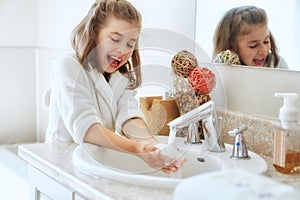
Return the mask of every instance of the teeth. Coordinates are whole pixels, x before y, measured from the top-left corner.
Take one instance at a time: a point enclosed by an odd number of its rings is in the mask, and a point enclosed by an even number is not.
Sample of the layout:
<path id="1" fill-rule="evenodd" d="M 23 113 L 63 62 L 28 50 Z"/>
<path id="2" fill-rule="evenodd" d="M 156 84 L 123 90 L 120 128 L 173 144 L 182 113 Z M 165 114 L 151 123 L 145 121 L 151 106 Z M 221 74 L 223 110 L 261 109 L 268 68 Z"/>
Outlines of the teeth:
<path id="1" fill-rule="evenodd" d="M 120 61 L 121 61 L 121 59 L 117 57 L 111 55 L 109 56 L 115 60 Z"/>

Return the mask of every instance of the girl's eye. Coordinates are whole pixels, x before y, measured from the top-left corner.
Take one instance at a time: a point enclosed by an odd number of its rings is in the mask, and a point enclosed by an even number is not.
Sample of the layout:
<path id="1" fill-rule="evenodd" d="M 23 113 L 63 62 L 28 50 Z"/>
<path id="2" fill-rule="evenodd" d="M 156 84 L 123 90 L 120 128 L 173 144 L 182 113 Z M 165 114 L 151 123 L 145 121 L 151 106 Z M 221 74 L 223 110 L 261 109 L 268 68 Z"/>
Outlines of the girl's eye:
<path id="1" fill-rule="evenodd" d="M 269 44 L 270 43 L 269 39 L 268 41 L 264 41 L 264 44 Z"/>
<path id="2" fill-rule="evenodd" d="M 252 49 L 257 47 L 257 45 L 250 45 L 252 46 L 248 46 L 251 48 L 252 48 Z"/>
<path id="3" fill-rule="evenodd" d="M 111 37 L 111 40 L 114 42 L 119 42 L 121 40 L 119 38 L 115 37 Z"/>
<path id="4" fill-rule="evenodd" d="M 134 48 L 135 44 L 136 43 L 127 43 L 127 46 L 130 48 Z"/>

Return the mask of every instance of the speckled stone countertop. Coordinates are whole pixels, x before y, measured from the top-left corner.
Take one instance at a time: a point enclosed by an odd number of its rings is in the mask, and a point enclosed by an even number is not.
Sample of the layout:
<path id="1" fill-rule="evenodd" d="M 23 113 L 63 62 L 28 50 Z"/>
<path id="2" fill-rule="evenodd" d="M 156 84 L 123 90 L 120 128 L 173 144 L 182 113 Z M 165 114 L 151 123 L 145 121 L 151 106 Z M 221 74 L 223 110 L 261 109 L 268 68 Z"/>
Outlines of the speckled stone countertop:
<path id="1" fill-rule="evenodd" d="M 71 188 L 73 191 L 87 199 L 104 199 L 102 198 L 114 199 L 172 199 L 173 189 L 161 189 L 138 186 L 116 182 L 101 178 L 93 177 L 86 175 L 79 171 L 73 166 L 72 159 L 73 150 L 77 147 L 77 144 L 73 143 L 68 144 L 64 143 L 44 144 L 46 143 L 38 143 L 34 144 L 24 144 L 19 146 L 18 154 L 31 165 L 37 168 L 44 173 L 58 182 Z M 241 123 L 247 124 L 248 129 L 245 133 L 245 137 L 247 141 L 248 149 L 261 155 L 266 161 L 268 165 L 268 169 L 265 175 L 273 179 L 293 186 L 298 189 L 300 189 L 300 174 L 290 175 L 281 174 L 274 170 L 272 163 L 273 135 L 276 126 L 276 120 L 269 119 L 265 119 L 261 117 L 247 115 L 237 112 L 227 111 L 222 113 L 224 118 L 223 134 L 226 143 L 233 144 L 233 138 L 229 137 L 227 132 Z"/>

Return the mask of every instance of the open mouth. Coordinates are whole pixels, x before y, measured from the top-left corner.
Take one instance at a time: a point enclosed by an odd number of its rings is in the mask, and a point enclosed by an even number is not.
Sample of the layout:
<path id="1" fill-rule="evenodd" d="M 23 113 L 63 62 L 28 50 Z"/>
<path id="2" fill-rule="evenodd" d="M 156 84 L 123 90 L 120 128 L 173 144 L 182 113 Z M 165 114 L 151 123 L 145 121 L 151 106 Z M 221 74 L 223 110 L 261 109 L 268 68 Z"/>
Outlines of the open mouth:
<path id="1" fill-rule="evenodd" d="M 253 60 L 256 66 L 263 66 L 265 62 L 265 58 L 261 59 L 255 59 Z"/>
<path id="2" fill-rule="evenodd" d="M 115 69 L 118 68 L 119 65 L 122 60 L 121 59 L 121 58 L 114 56 L 110 55 L 106 56 L 108 57 L 108 62 L 110 67 L 115 68 Z"/>

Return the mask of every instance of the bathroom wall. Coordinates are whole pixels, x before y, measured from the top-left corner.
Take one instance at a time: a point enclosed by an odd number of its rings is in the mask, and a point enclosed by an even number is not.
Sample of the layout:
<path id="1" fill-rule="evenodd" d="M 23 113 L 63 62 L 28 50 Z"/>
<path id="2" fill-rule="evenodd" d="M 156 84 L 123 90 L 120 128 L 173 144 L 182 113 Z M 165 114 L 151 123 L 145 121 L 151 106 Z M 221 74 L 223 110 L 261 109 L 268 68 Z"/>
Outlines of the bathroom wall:
<path id="1" fill-rule="evenodd" d="M 0 2 L 0 25 L 1 29 L 0 34 L 0 89 L 1 93 L 0 100 L 0 144 L 7 144 L 34 141 L 35 137 L 36 112 L 35 107 L 35 58 L 36 60 L 35 49 L 37 38 L 37 19 L 36 21 L 37 15 L 36 9 L 38 0 L 28 0 L 24 1 L 10 0 L 5 0 Z"/>
<path id="2" fill-rule="evenodd" d="M 37 39 L 37 10 L 38 0 L 2 0 L 0 3 L 0 20 L 1 30 L 0 35 L 0 47 L 32 47 L 36 45 Z"/>
<path id="3" fill-rule="evenodd" d="M 50 84 L 51 63 L 55 57 L 70 49 L 69 40 L 69 35 L 74 24 L 78 22 L 87 11 L 93 1 L 81 0 L 74 1 L 70 0 L 65 0 L 61 1 L 57 0 L 48 1 L 30 0 L 2 0 L 0 3 L 0 25 L 1 29 L 0 34 L 0 89 L 1 93 L 0 100 L 0 144 L 23 143 L 38 141 L 42 141 L 40 134 L 44 135 L 45 128 L 47 124 L 47 110 L 43 109 L 42 100 L 43 94 Z"/>
<path id="4" fill-rule="evenodd" d="M 35 49 L 31 47 L 0 47 L 0 89 L 1 93 L 0 100 L 0 144 L 8 144 L 34 141 L 35 135 L 36 114 L 35 105 L 35 53 Z"/>

